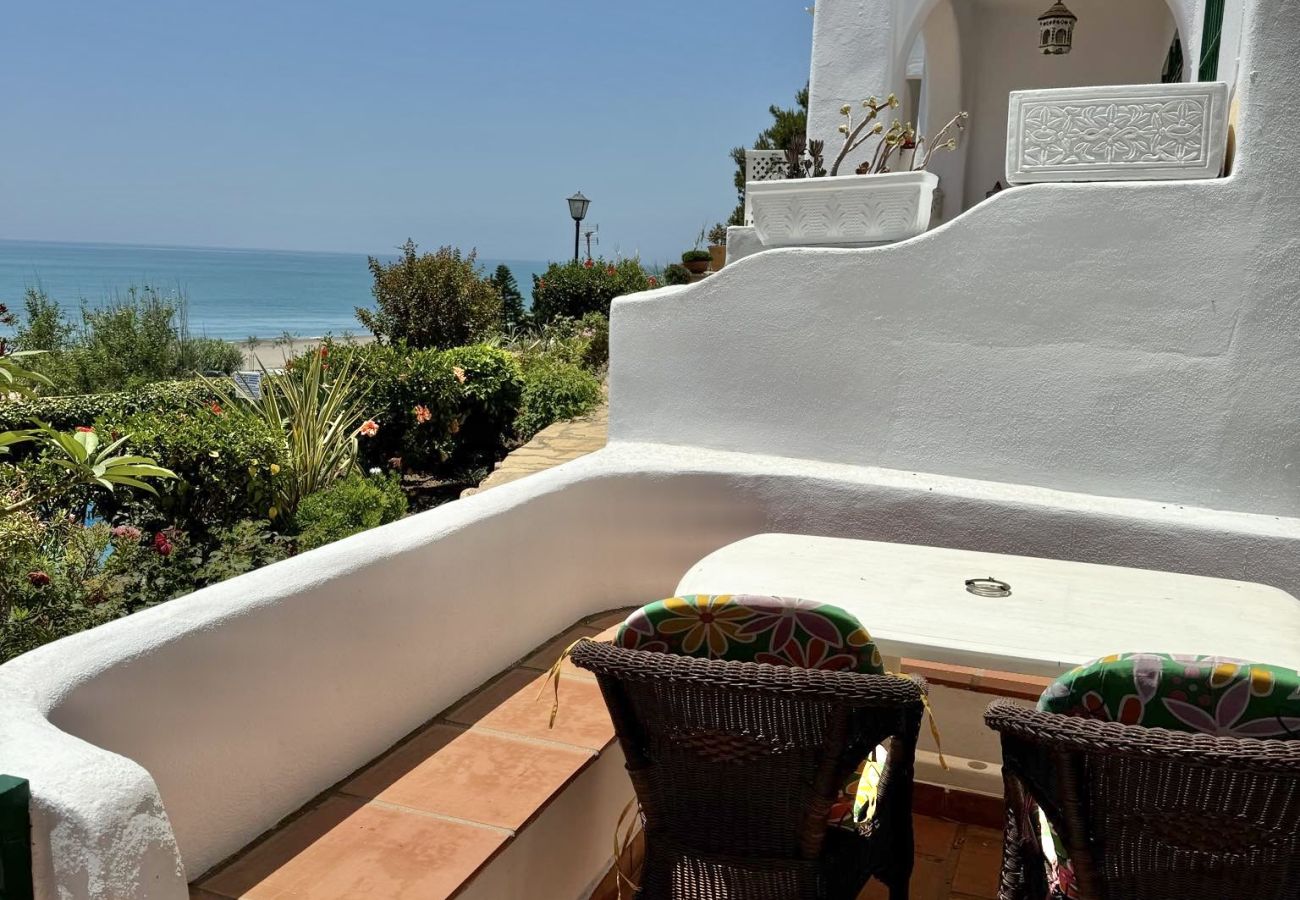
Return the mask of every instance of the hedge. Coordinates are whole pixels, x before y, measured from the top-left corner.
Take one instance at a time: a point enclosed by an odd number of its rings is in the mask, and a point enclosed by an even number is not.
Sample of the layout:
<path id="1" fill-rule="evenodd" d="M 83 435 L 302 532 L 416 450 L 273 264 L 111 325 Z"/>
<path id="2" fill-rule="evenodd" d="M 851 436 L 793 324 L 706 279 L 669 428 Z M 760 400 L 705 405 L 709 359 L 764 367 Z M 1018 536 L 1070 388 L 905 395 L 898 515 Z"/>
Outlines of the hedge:
<path id="1" fill-rule="evenodd" d="M 69 430 L 79 426 L 88 426 L 101 419 L 119 418 L 139 412 L 209 404 L 217 398 L 205 382 L 196 379 L 155 383 L 130 391 L 57 397 L 40 397 L 24 401 L 0 404 L 0 431 L 28 428 L 38 419 L 60 430 Z"/>

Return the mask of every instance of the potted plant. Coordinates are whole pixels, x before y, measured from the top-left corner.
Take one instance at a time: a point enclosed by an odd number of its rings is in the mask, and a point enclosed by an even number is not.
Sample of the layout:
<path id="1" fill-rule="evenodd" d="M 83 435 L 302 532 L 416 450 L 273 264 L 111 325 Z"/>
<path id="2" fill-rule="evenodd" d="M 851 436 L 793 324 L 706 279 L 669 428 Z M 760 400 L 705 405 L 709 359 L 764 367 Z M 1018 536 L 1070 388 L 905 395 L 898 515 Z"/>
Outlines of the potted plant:
<path id="1" fill-rule="evenodd" d="M 924 232 L 929 226 L 934 191 L 939 177 L 925 170 L 934 152 L 954 149 L 968 114 L 961 111 L 931 138 L 919 137 L 914 125 L 896 120 L 887 129 L 879 119 L 881 112 L 898 108 L 897 98 L 891 94 L 883 103 L 871 97 L 861 103 L 867 114 L 857 122 L 851 104 L 840 109 L 846 121 L 838 127 L 845 140 L 828 171 L 823 168 L 824 141 L 796 139 L 787 150 L 788 179 L 746 183 L 758 237 L 767 246 L 822 245 L 856 246 L 902 240 Z M 854 174 L 840 174 L 848 155 L 873 141 L 876 145 Z"/>
<path id="2" fill-rule="evenodd" d="M 719 271 L 724 267 L 726 259 L 726 249 L 727 229 L 723 224 L 717 223 L 708 233 L 709 246 L 708 251 L 711 258 L 711 264 L 710 268 L 714 271 Z"/>
<path id="3" fill-rule="evenodd" d="M 709 251 L 702 248 L 706 233 L 705 226 L 702 226 L 692 249 L 683 253 L 681 259 L 683 265 L 694 275 L 704 274 L 708 269 L 711 258 Z"/>

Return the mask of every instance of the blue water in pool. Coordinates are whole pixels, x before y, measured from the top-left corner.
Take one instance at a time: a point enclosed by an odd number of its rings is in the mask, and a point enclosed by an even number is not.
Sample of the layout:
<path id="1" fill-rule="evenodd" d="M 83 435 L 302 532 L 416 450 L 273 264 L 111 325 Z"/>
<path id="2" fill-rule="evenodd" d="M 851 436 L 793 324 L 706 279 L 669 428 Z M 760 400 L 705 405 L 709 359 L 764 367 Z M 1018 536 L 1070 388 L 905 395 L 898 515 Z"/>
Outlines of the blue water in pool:
<path id="1" fill-rule="evenodd" d="M 167 294 L 183 292 L 189 300 L 189 327 L 192 334 L 238 340 L 250 337 L 275 338 L 286 332 L 301 337 L 364 332 L 353 314 L 356 306 L 374 307 L 366 254 L 11 241 L 0 240 L 0 302 L 20 312 L 25 289 L 40 286 L 74 315 L 83 301 L 93 307 L 124 293 L 129 287 L 150 284 Z M 480 266 L 489 274 L 503 261 L 513 272 L 528 305 L 533 274 L 545 271 L 546 262 L 478 259 Z"/>

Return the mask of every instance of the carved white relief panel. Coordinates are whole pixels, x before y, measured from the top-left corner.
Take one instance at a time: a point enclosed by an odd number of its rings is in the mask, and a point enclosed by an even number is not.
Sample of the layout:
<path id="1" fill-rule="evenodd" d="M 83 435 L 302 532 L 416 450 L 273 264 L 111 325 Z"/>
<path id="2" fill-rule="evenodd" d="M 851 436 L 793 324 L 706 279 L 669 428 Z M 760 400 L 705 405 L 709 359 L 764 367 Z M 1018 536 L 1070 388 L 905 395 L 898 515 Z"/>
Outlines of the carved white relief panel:
<path id="1" fill-rule="evenodd" d="M 1227 86 L 1223 82 L 1095 87 L 1012 92 L 1008 129 L 1007 176 L 1010 183 L 1209 178 L 1218 177 L 1223 167 L 1227 130 Z"/>

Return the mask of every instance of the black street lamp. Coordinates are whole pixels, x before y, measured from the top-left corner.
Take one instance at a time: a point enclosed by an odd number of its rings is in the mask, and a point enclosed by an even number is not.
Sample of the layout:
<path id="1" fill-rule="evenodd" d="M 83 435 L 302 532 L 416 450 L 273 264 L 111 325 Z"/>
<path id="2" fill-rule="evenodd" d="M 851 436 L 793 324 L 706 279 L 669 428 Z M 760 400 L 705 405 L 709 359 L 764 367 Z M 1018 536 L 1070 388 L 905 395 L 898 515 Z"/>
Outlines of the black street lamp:
<path id="1" fill-rule="evenodd" d="M 575 222 L 575 242 L 574 261 L 578 261 L 580 257 L 580 236 L 581 222 L 585 217 L 591 201 L 579 192 L 567 199 L 571 215 Z"/>

